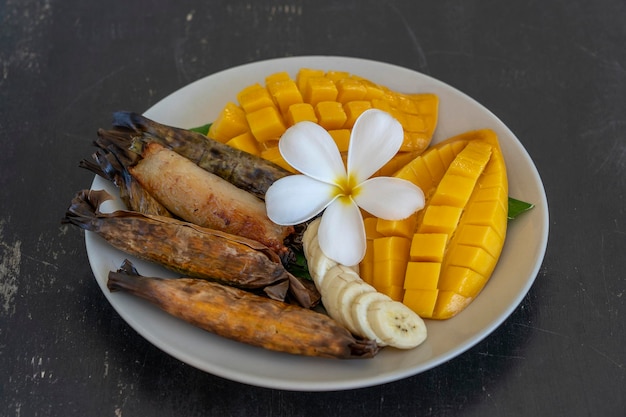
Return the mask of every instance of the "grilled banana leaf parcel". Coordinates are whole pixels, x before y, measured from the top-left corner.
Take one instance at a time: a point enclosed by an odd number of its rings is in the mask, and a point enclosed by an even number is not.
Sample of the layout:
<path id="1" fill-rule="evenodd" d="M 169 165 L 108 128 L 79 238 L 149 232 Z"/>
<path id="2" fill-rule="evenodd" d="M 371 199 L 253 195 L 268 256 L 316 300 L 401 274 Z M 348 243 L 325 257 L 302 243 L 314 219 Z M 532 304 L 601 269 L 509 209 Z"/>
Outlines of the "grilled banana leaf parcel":
<path id="1" fill-rule="evenodd" d="M 233 286 L 255 290 L 263 290 L 269 297 L 281 300 L 289 295 L 298 303 L 307 308 L 319 303 L 319 295 L 312 286 L 304 284 L 285 270 L 277 254 L 257 241 L 202 227 L 168 217 L 148 215 L 135 212 L 121 210 L 110 213 L 101 213 L 99 207 L 105 201 L 113 197 L 105 191 L 99 190 L 83 190 L 75 196 L 62 221 L 95 233 L 102 237 L 115 248 L 144 260 L 158 263 L 169 269 L 190 277 L 216 280 Z"/>
<path id="2" fill-rule="evenodd" d="M 132 163 L 136 162 L 139 156 L 131 152 L 126 152 L 114 145 L 95 142 L 99 148 L 92 155 L 92 160 L 84 159 L 79 162 L 79 166 L 88 170 L 101 177 L 110 181 L 117 186 L 122 201 L 129 210 L 147 214 L 173 217 L 169 211 L 147 191 L 142 186 L 128 171 L 128 166 Z M 127 155 L 135 156 L 133 160 L 128 160 Z"/>
<path id="3" fill-rule="evenodd" d="M 203 329 L 221 336 L 259 347 L 292 354 L 344 359 L 373 357 L 380 349 L 374 341 L 355 339 L 350 332 L 326 315 L 309 309 L 265 298 L 243 290 L 208 281 L 190 278 L 168 279 L 140 276 L 130 262 L 126 261 L 118 271 L 109 273 L 107 286 L 112 291 L 125 291 L 148 300 L 170 314 Z"/>
<path id="4" fill-rule="evenodd" d="M 278 179 L 291 174 L 288 171 L 271 162 L 259 157 L 231 147 L 193 131 L 164 125 L 133 112 L 116 112 L 113 116 L 113 124 L 115 128 L 111 131 L 99 131 L 99 135 L 107 135 L 126 136 L 129 142 L 136 140 L 147 142 L 156 142 L 167 147 L 191 160 L 202 168 L 222 178 L 236 186 L 253 194 L 262 199 L 270 185 Z"/>
<path id="5" fill-rule="evenodd" d="M 128 170 L 147 192 L 153 196 L 171 212 L 184 220 L 195 224 L 258 241 L 283 256 L 289 253 L 289 249 L 284 245 L 285 238 L 294 231 L 293 227 L 277 225 L 268 218 L 264 201 L 250 193 L 235 186 L 222 178 L 200 168 L 188 159 L 157 143 L 148 143 L 142 151 L 141 158 L 136 164 L 129 166 Z"/>

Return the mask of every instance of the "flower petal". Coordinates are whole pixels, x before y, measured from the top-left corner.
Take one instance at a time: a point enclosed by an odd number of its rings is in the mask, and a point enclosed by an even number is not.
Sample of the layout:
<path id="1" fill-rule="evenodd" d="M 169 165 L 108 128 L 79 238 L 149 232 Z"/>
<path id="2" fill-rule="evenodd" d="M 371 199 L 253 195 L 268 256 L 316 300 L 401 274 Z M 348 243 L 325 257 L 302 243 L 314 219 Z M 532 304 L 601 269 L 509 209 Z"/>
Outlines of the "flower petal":
<path id="1" fill-rule="evenodd" d="M 347 166 L 349 175 L 355 179 L 357 184 L 366 180 L 391 159 L 399 150 L 404 137 L 404 132 L 400 123 L 389 114 L 383 111 L 375 109 L 369 109 L 362 113 L 356 121 L 352 130 L 349 146 Z"/>
<path id="2" fill-rule="evenodd" d="M 335 142 L 327 131 L 316 123 L 304 121 L 292 126 L 284 133 L 279 142 L 279 150 L 284 159 L 296 170 L 315 179 L 329 183 L 336 183 L 338 178 L 344 178 L 346 174 L 345 166 Z"/>
<path id="3" fill-rule="evenodd" d="M 363 219 L 359 209 L 355 203 L 349 197 L 339 197 L 328 206 L 322 216 L 318 232 L 318 238 L 321 249 L 326 256 L 341 264 L 348 266 L 352 266 L 357 264 L 363 259 L 366 249 L 366 239 Z"/>
<path id="4" fill-rule="evenodd" d="M 268 189 L 265 196 L 266 209 L 269 218 L 274 222 L 280 225 L 294 225 L 307 221 L 322 211 L 335 197 L 337 193 L 337 187 L 331 184 L 324 183 L 308 177 L 304 175 L 291 175 L 275 181 Z"/>
<path id="5" fill-rule="evenodd" d="M 407 218 L 416 211 L 422 209 L 425 203 L 424 194 L 422 190 L 411 182 L 399 178 L 387 177 L 374 177 L 360 184 L 353 197 L 358 206 L 375 216 L 381 218 L 388 220 L 401 220 Z"/>

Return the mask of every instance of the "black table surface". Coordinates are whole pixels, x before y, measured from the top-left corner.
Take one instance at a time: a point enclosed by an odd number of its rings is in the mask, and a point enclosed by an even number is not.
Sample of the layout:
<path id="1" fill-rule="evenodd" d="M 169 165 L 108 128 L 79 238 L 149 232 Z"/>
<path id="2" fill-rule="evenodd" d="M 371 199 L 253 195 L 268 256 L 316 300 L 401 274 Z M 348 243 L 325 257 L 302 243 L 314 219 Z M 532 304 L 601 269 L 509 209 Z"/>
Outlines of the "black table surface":
<path id="1" fill-rule="evenodd" d="M 625 329 L 626 199 L 626 3 L 622 0 L 517 2 L 464 0 L 424 1 L 405 0 L 387 1 L 168 1 L 0 0 L 0 276 L 0 416 L 318 416 L 329 415 L 360 416 L 626 416 L 626 333 Z M 205 373 L 166 354 L 141 337 L 113 310 L 94 280 L 87 257 L 83 233 L 59 222 L 75 192 L 91 184 L 94 175 L 78 167 L 78 161 L 90 155 L 96 128 L 109 126 L 113 110 L 143 111 L 172 92 L 200 78 L 237 65 L 272 58 L 304 55 L 352 56 L 386 62 L 428 74 L 463 91 L 491 110 L 516 134 L 533 159 L 542 178 L 549 202 L 550 232 L 547 251 L 535 283 L 516 310 L 499 328 L 467 352 L 429 371 L 383 385 L 335 392 L 296 392 L 251 386 Z"/>

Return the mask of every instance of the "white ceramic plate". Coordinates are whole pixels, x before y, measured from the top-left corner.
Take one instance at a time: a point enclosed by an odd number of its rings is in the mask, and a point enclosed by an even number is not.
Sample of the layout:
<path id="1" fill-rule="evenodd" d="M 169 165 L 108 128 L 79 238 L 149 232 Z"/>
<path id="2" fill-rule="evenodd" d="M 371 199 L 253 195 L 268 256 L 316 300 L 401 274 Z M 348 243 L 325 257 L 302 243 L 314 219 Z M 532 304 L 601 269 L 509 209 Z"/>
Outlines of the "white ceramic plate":
<path id="1" fill-rule="evenodd" d="M 414 71 L 389 64 L 354 58 L 319 56 L 310 56 L 269 60 L 245 65 L 220 72 L 199 80 L 170 95 L 145 112 L 146 116 L 162 123 L 186 128 L 202 125 L 215 119 L 224 104 L 235 100 L 236 93 L 244 87 L 256 82 L 263 83 L 265 75 L 286 70 L 294 76 L 301 67 L 329 70 L 345 70 L 402 92 L 430 92 L 440 96 L 440 117 L 433 143 L 472 129 L 490 128 L 497 132 L 507 164 L 510 195 L 519 199 L 535 203 L 536 207 L 510 224 L 505 246 L 495 272 L 479 297 L 458 316 L 446 321 L 428 321 L 428 338 L 424 344 L 408 352 L 385 348 L 374 359 L 352 360 L 336 360 L 302 357 L 268 351 L 225 339 L 196 328 L 170 316 L 142 300 L 123 293 L 110 293 L 106 287 L 107 272 L 118 269 L 126 255 L 112 248 L 93 233 L 86 233 L 86 245 L 90 263 L 98 283 L 113 307 L 137 332 L 162 350 L 188 364 L 215 375 L 251 385 L 289 390 L 310 391 L 324 391 L 350 389 L 375 385 L 397 380 L 423 372 L 451 359 L 475 345 L 501 324 L 517 307 L 532 285 L 542 262 L 548 238 L 548 207 L 541 179 L 529 155 L 514 134 L 493 114 L 471 98 L 444 83 Z M 145 275 L 174 276 L 160 267 L 134 260 L 139 272 Z M 96 177 L 91 188 L 116 192 L 108 182 Z M 109 209 L 122 208 L 118 200 Z"/>

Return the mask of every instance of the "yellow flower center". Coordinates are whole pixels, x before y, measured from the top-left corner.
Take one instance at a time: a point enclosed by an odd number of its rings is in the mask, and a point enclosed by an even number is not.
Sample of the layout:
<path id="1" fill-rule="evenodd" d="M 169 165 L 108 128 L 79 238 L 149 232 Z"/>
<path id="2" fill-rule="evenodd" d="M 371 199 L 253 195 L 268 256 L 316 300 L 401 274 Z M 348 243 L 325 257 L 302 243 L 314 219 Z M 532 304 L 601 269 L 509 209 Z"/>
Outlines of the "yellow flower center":
<path id="1" fill-rule="evenodd" d="M 335 195 L 339 197 L 338 200 L 347 203 L 360 192 L 360 188 L 356 181 L 355 177 L 351 175 L 344 177 L 337 180 L 335 183 L 337 187 L 336 193 Z"/>

